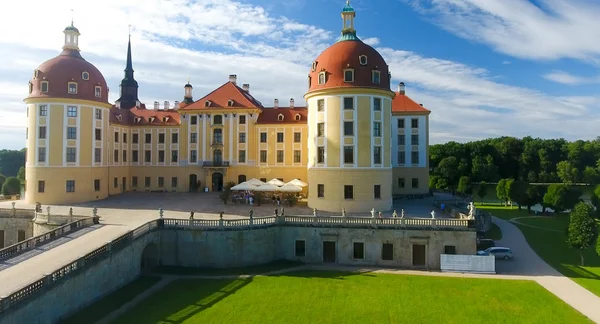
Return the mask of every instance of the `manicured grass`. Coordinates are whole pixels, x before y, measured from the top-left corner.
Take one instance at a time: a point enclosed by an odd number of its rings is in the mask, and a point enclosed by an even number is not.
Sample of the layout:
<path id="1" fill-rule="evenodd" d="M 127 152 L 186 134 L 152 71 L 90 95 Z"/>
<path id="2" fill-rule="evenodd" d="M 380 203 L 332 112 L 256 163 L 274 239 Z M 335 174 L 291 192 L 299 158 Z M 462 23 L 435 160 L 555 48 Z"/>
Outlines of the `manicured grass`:
<path id="1" fill-rule="evenodd" d="M 212 275 L 216 276 L 233 275 L 252 275 L 259 274 L 286 269 L 303 265 L 304 263 L 287 261 L 277 261 L 271 263 L 248 267 L 228 268 L 223 269 L 207 268 L 176 267 L 159 267 L 155 272 L 166 274 L 187 275 Z"/>
<path id="2" fill-rule="evenodd" d="M 495 240 L 499 240 L 502 239 L 502 233 L 500 229 L 497 225 L 492 223 L 490 230 L 487 232 L 485 234 L 484 238 L 489 239 Z"/>
<path id="3" fill-rule="evenodd" d="M 548 216 L 540 217 L 519 219 L 518 222 L 529 225 L 541 228 L 550 230 L 563 232 L 567 229 L 569 222 L 569 215 L 560 215 L 557 217 L 546 217 Z"/>
<path id="4" fill-rule="evenodd" d="M 389 274 L 358 274 L 314 271 L 275 276 L 230 280 L 210 280 L 182 279 L 174 282 L 132 309 L 113 323 L 119 324 L 142 323 L 261 323 L 411 323 L 592 323 L 583 316 L 533 281 L 525 281 L 393 275 Z"/>
<path id="5" fill-rule="evenodd" d="M 87 307 L 76 313 L 67 319 L 60 322 L 62 324 L 70 324 L 93 323 L 100 320 L 110 313 L 116 310 L 124 304 L 128 302 L 144 291 L 148 289 L 159 281 L 162 278 L 154 276 L 142 276 L 95 303 Z"/>
<path id="6" fill-rule="evenodd" d="M 476 208 L 488 212 L 494 216 L 507 220 L 518 217 L 523 217 L 534 216 L 529 214 L 525 208 L 520 209 L 519 211 L 517 207 L 509 207 L 511 206 L 506 207 L 501 204 L 476 204 Z"/>

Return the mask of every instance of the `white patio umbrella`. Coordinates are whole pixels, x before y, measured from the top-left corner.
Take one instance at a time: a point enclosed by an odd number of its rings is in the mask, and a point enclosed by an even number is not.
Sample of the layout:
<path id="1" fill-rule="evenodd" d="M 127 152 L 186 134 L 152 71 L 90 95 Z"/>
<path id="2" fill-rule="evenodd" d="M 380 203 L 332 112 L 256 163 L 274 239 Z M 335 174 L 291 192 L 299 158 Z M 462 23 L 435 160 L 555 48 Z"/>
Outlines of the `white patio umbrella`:
<path id="1" fill-rule="evenodd" d="M 266 183 L 258 179 L 254 178 L 251 179 L 245 182 L 251 185 L 258 186 L 263 185 Z"/>
<path id="2" fill-rule="evenodd" d="M 297 186 L 290 183 L 288 183 L 278 188 L 278 191 L 281 192 L 301 192 L 302 190 L 301 188 Z"/>
<path id="3" fill-rule="evenodd" d="M 254 190 L 254 191 L 267 192 L 274 192 L 278 190 L 280 188 L 276 186 L 269 183 L 267 183 L 260 186 L 255 187 Z"/>
<path id="4" fill-rule="evenodd" d="M 282 181 L 276 178 L 273 179 L 267 182 L 269 184 L 280 187 L 281 186 L 285 185 L 286 184 Z"/>
<path id="5" fill-rule="evenodd" d="M 247 182 L 244 182 L 232 187 L 231 190 L 238 191 L 253 191 L 257 186 L 250 184 Z"/>
<path id="6" fill-rule="evenodd" d="M 302 181 L 298 179 L 293 179 L 293 180 L 287 183 L 287 184 L 291 184 L 298 187 L 306 187 L 308 185 L 307 183 Z"/>

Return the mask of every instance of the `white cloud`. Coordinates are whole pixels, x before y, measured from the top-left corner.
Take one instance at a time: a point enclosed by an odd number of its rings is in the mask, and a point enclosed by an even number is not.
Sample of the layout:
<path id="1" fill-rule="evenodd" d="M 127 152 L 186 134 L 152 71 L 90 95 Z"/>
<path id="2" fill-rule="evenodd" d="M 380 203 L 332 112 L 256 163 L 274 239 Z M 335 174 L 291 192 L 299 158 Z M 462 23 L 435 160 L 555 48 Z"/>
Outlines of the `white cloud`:
<path id="1" fill-rule="evenodd" d="M 370 37 L 372 38 L 368 38 L 362 39 L 364 43 L 365 43 L 371 46 L 376 46 L 380 44 L 380 39 L 376 37 Z"/>
<path id="2" fill-rule="evenodd" d="M 147 0 L 108 0 L 97 6 L 86 6 L 82 3 L 75 3 L 75 24 L 81 32 L 80 43 L 83 56 L 102 71 L 111 88 L 111 100 L 116 100 L 119 82 L 123 75 L 128 25 L 133 25 L 132 39 L 134 66 L 142 100 L 146 103 L 181 100 L 183 96 L 183 87 L 189 76 L 194 87 L 194 97 L 198 99 L 226 81 L 229 74 L 237 74 L 240 83 L 250 83 L 252 94 L 269 106 L 275 97 L 285 101 L 292 96 L 299 105 L 306 90 L 306 77 L 312 61 L 335 40 L 340 31 L 330 31 L 272 14 L 261 7 L 225 0 Z M 389 64 L 396 82 L 406 81 L 408 94 L 431 110 L 432 142 L 461 141 L 503 135 L 581 138 L 597 133 L 595 127 L 600 120 L 589 108 L 599 104 L 593 97 L 556 98 L 535 91 L 499 83 L 487 70 L 449 61 L 423 57 L 415 53 L 387 48 L 378 48 Z M 37 24 L 23 24 L 21 15 L 9 15 L 0 20 L 0 30 L 12 30 L 19 25 L 19 32 L 0 33 L 0 62 L 11 62 L 0 66 L 0 147 L 21 148 L 24 144 L 26 111 L 22 100 L 27 94 L 27 82 L 36 66 L 59 53 L 63 40 L 62 30 L 71 19 L 70 12 L 73 2 L 65 0 L 45 1 L 38 0 L 31 2 L 11 2 L 11 12 L 28 12 L 28 21 L 44 21 L 43 33 Z M 379 45 L 379 39 L 366 34 L 364 40 L 374 46 Z M 359 13 L 356 19 L 366 19 L 367 12 Z M 332 19 L 339 18 L 338 13 L 331 12 Z M 37 10 L 28 10 L 33 5 Z"/>
<path id="3" fill-rule="evenodd" d="M 506 60 L 501 63 L 504 65 L 508 65 L 512 64 L 512 62 L 507 60 Z"/>
<path id="4" fill-rule="evenodd" d="M 554 71 L 544 75 L 544 78 L 551 81 L 567 85 L 575 85 L 596 83 L 600 83 L 600 76 L 592 77 L 586 77 L 576 76 L 564 71 Z"/>

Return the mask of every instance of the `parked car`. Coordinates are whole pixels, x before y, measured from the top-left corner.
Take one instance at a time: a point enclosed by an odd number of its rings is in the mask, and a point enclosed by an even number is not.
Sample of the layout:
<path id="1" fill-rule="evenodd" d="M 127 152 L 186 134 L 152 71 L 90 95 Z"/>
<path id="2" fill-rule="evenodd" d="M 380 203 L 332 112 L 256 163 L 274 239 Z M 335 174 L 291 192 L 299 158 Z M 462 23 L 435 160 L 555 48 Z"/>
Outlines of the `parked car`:
<path id="1" fill-rule="evenodd" d="M 477 255 L 481 255 L 485 256 L 490 255 L 494 255 L 496 259 L 503 259 L 507 260 L 512 259 L 514 257 L 510 248 L 502 247 L 491 247 L 481 251 L 477 251 Z"/>
<path id="2" fill-rule="evenodd" d="M 495 247 L 496 246 L 494 241 L 491 239 L 477 239 L 477 249 L 478 251 L 482 251 L 487 249 L 491 247 Z"/>

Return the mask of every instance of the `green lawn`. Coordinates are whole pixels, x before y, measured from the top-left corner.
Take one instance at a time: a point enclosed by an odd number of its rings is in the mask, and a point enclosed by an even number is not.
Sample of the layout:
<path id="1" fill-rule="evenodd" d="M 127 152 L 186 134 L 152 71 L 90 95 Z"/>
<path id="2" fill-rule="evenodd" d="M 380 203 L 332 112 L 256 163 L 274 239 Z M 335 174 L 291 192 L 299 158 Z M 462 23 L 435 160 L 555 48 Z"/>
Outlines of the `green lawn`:
<path id="1" fill-rule="evenodd" d="M 114 322 L 115 324 L 146 323 L 175 324 L 212 323 L 287 323 L 446 323 L 592 323 L 582 315 L 532 281 L 524 281 L 373 274 L 358 274 L 314 271 L 275 276 L 230 280 L 212 280 L 182 279 L 174 282 L 132 309 Z"/>
<path id="2" fill-rule="evenodd" d="M 76 313 L 67 319 L 60 322 L 62 324 L 70 324 L 95 323 L 111 312 L 116 310 L 124 304 L 128 302 L 135 297 L 155 284 L 160 281 L 160 277 L 150 276 L 141 276 L 108 296 L 89 306 Z"/>
<path id="3" fill-rule="evenodd" d="M 304 263 L 287 261 L 277 261 L 275 262 L 248 267 L 230 268 L 221 269 L 209 268 L 174 267 L 166 266 L 160 267 L 155 271 L 164 274 L 191 275 L 213 275 L 217 276 L 234 275 L 252 275 L 265 273 L 280 270 L 286 269 L 303 265 Z"/>

